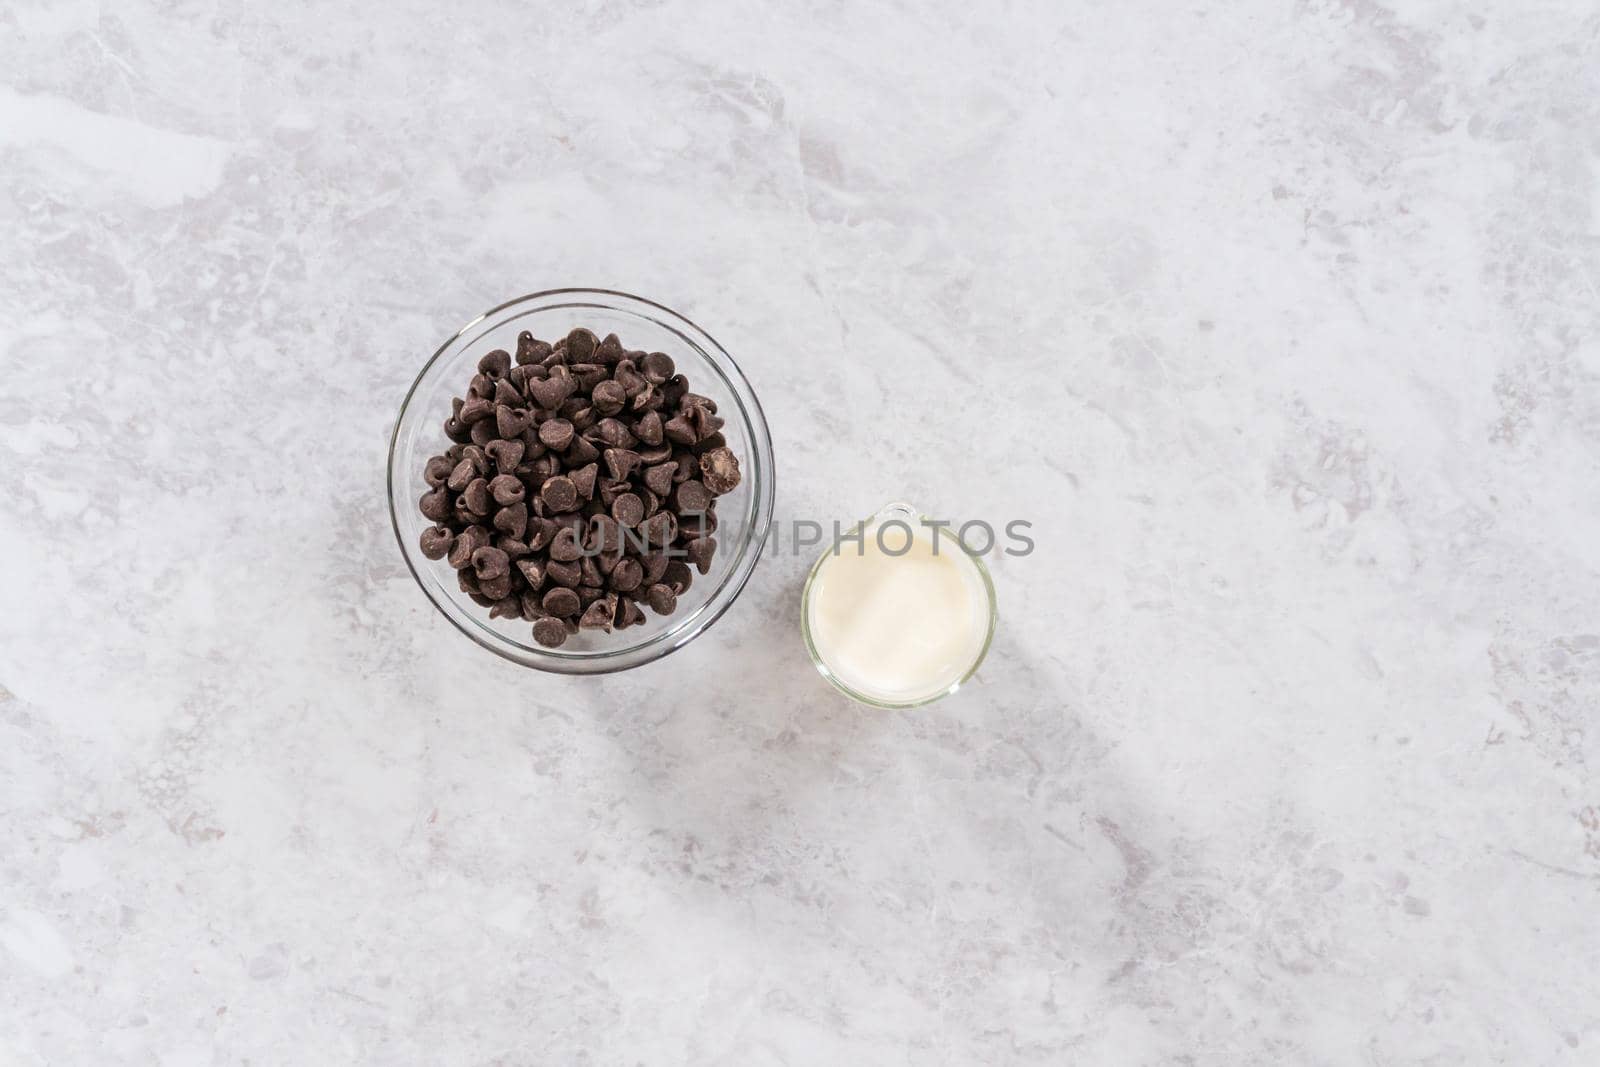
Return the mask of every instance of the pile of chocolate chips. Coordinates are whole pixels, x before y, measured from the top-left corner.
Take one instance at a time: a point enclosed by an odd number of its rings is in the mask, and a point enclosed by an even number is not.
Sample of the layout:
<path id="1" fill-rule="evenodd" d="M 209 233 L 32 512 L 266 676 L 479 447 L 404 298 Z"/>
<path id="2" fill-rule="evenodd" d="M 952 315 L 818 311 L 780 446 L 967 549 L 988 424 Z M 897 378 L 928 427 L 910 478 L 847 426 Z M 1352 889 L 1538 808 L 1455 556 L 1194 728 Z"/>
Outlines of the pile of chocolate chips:
<path id="1" fill-rule="evenodd" d="M 580 327 L 552 345 L 521 332 L 515 358 L 500 348 L 482 356 L 465 398 L 455 398 L 443 429 L 454 445 L 428 460 L 423 474 L 431 490 L 420 499 L 420 511 L 436 525 L 423 531 L 420 547 L 429 560 L 446 559 L 457 571 L 461 588 L 493 617 L 529 619 L 537 643 L 556 648 L 581 627 L 606 631 L 644 623 L 643 604 L 661 615 L 670 615 L 692 580 L 691 563 L 704 575 L 716 550 L 716 497 L 732 490 L 740 481 L 739 461 L 726 444 L 715 402 L 692 391 L 667 354 L 625 350 L 615 334 L 602 339 Z"/>

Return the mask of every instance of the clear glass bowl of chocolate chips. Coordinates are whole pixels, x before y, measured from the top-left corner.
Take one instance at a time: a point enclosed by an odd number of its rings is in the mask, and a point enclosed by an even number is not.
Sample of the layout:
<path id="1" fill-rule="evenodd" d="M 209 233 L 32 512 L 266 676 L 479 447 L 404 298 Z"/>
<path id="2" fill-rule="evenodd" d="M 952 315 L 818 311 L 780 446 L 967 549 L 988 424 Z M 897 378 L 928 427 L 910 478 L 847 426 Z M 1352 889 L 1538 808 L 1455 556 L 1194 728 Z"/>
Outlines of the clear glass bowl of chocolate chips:
<path id="1" fill-rule="evenodd" d="M 564 289 L 526 295 L 486 312 L 449 339 L 424 366 L 402 404 L 389 452 L 389 504 L 395 532 L 407 563 L 423 592 L 457 628 L 484 648 L 529 667 L 572 675 L 620 671 L 658 659 L 694 639 L 730 608 L 759 560 L 773 512 L 774 472 L 770 435 L 755 393 L 729 354 L 701 328 L 665 306 L 617 291 Z"/>

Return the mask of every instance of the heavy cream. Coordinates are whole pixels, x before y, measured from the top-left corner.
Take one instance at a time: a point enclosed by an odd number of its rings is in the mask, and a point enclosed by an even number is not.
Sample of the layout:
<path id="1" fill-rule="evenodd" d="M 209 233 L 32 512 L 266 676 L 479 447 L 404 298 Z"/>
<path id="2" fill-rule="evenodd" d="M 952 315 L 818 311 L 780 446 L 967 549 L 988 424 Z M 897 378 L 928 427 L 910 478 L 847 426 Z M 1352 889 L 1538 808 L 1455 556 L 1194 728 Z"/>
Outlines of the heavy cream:
<path id="1" fill-rule="evenodd" d="M 844 686 L 871 700 L 889 704 L 917 703 L 950 690 L 975 666 L 985 650 L 991 628 L 992 604 L 985 576 L 949 530 L 936 531 L 919 523 L 910 510 L 890 508 L 866 524 L 859 542 L 849 538 L 823 557 L 811 581 L 805 605 L 807 631 L 822 669 Z"/>

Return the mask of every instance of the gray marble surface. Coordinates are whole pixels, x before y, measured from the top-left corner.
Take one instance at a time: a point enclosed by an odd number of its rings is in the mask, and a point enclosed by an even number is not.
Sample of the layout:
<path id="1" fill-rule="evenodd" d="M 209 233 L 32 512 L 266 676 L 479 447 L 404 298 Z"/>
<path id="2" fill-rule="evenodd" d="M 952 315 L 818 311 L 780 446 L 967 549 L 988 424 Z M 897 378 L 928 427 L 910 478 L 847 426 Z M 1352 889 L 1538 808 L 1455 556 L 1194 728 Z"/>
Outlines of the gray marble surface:
<path id="1" fill-rule="evenodd" d="M 24 1 L 0 8 L 0 1061 L 9 1064 L 1595 1064 L 1600 1042 L 1600 19 L 1589 2 L 819 3 L 758 10 L 730 2 L 344 5 Z M 729 615 L 695 645 L 645 670 L 595 681 L 546 677 L 502 663 L 463 640 L 423 599 L 399 559 L 384 508 L 385 434 L 419 362 L 466 319 L 513 294 L 574 283 L 634 290 L 684 310 L 737 355 L 766 405 L 777 447 L 780 517 L 853 517 L 902 496 L 944 516 L 1030 519 L 1039 551 L 995 564 L 1003 626 L 975 685 L 927 711 L 873 714 L 836 697 L 811 670 L 796 631 L 800 558 L 769 559 Z"/>

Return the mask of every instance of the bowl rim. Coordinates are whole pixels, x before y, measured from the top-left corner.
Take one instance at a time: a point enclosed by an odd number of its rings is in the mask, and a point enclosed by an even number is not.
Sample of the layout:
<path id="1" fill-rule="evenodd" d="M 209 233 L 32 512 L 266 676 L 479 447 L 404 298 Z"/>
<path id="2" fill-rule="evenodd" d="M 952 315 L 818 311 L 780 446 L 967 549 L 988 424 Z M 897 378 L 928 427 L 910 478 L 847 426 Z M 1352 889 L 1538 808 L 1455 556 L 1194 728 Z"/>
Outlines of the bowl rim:
<path id="1" fill-rule="evenodd" d="M 505 301 L 472 318 L 447 338 L 423 364 L 404 395 L 395 418 L 386 457 L 386 486 L 391 524 L 400 553 L 412 577 L 427 599 L 455 628 L 479 646 L 511 662 L 544 672 L 571 675 L 594 675 L 618 672 L 653 663 L 689 643 L 722 617 L 742 593 L 763 556 L 773 514 L 776 473 L 769 426 L 755 390 L 734 358 L 709 332 L 682 313 L 656 301 L 621 290 L 579 286 L 538 290 Z M 480 324 L 516 306 L 550 297 L 601 297 L 625 303 L 604 305 L 608 310 L 639 314 L 629 303 L 664 314 L 672 321 L 655 323 L 676 332 L 691 347 L 699 350 L 725 379 L 750 434 L 752 487 L 751 522 L 728 576 L 696 611 L 676 626 L 640 643 L 621 649 L 565 654 L 512 644 L 495 630 L 464 617 L 455 602 L 442 603 L 419 572 L 402 530 L 399 509 L 403 492 L 397 484 L 397 456 L 403 426 L 421 384 L 438 362 Z"/>

